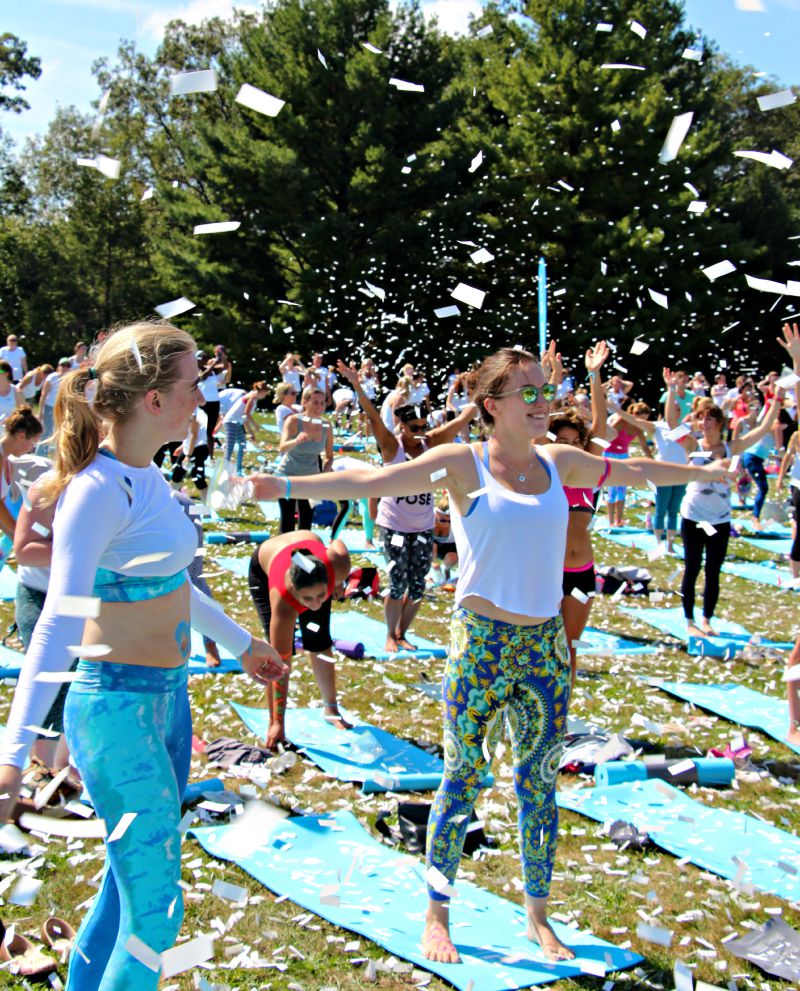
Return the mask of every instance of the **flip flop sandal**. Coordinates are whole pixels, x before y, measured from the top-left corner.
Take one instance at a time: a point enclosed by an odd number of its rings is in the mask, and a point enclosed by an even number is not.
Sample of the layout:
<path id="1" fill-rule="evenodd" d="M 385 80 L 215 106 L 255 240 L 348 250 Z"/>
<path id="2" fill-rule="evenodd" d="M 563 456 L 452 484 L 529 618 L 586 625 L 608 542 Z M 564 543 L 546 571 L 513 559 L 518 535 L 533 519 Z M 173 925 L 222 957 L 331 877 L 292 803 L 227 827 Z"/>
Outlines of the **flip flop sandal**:
<path id="1" fill-rule="evenodd" d="M 45 977 L 57 969 L 58 962 L 55 958 L 47 956 L 37 948 L 25 937 L 19 933 L 13 931 L 9 938 L 8 932 L 0 946 L 0 961 L 11 963 L 10 971 L 24 977 Z"/>
<path id="2" fill-rule="evenodd" d="M 49 917 L 43 924 L 41 928 L 42 939 L 45 946 L 58 954 L 62 961 L 65 955 L 70 949 L 77 933 L 72 926 L 64 920 L 57 917 Z"/>

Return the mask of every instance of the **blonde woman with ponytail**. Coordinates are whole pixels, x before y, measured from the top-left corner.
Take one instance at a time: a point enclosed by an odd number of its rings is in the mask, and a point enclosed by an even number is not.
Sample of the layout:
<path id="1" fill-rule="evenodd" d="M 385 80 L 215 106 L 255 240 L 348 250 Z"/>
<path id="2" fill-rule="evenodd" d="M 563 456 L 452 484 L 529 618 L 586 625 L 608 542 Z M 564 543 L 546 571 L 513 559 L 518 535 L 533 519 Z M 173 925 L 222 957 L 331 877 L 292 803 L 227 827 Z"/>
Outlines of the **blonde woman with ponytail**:
<path id="1" fill-rule="evenodd" d="M 241 657 L 244 670 L 256 681 L 268 684 L 287 670 L 271 645 L 251 637 L 187 580 L 186 571 L 196 552 L 196 531 L 151 459 L 163 443 L 185 434 L 199 398 L 194 339 L 170 325 L 141 323 L 121 328 L 108 337 L 94 358 L 95 365 L 65 374 L 55 403 L 55 470 L 37 486 L 42 504 L 56 502 L 50 583 L 16 691 L 0 756 L 0 816 L 4 822 L 29 748 L 56 695 L 59 675 L 68 671 L 76 652 L 80 658 L 64 707 L 65 737 L 100 818 L 110 835 L 127 812 L 135 815 L 120 838 L 108 844 L 102 885 L 78 933 L 67 980 L 67 991 L 132 988 L 154 991 L 159 977 L 126 948 L 134 935 L 157 954 L 173 946 L 184 913 L 180 879 L 180 804 L 189 774 L 191 729 L 186 677 L 192 626 Z"/>

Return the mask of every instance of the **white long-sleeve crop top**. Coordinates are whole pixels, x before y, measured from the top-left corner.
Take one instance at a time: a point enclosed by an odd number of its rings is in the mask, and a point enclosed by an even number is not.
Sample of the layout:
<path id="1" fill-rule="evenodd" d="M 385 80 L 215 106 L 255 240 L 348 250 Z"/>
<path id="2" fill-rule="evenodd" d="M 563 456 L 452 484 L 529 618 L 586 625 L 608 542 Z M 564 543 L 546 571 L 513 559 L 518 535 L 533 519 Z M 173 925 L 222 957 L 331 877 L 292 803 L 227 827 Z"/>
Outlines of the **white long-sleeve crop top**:
<path id="1" fill-rule="evenodd" d="M 0 765 L 22 766 L 36 733 L 26 727 L 41 727 L 60 685 L 40 678 L 42 674 L 67 672 L 76 654 L 68 646 L 82 644 L 85 617 L 69 615 L 69 597 L 98 597 L 107 601 L 132 601 L 158 597 L 181 585 L 197 548 L 196 531 L 156 466 L 131 467 L 102 452 L 67 485 L 59 500 L 53 525 L 53 550 L 50 580 L 46 600 L 23 665 L 0 751 Z M 251 634 L 225 616 L 219 607 L 191 585 L 191 624 L 202 633 L 226 647 L 235 656 L 241 656 L 251 644 Z"/>

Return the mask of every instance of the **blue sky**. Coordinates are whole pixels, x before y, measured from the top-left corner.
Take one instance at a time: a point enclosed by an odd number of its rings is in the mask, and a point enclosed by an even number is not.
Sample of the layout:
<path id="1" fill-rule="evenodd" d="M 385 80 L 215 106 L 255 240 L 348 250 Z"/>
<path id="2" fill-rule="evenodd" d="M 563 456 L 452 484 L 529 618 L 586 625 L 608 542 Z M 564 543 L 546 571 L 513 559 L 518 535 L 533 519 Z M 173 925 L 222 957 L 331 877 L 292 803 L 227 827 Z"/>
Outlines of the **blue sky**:
<path id="1" fill-rule="evenodd" d="M 29 0 L 25 2 L 5 0 L 1 29 L 18 35 L 28 43 L 28 52 L 42 58 L 43 76 L 28 87 L 27 97 L 32 109 L 20 115 L 4 114 L 0 126 L 17 141 L 45 130 L 57 104 L 74 104 L 80 111 L 89 111 L 92 100 L 99 95 L 90 71 L 95 58 L 114 55 L 120 38 L 134 39 L 141 50 L 153 53 L 168 20 L 178 17 L 194 22 L 216 14 L 225 15 L 231 11 L 232 0 Z M 800 74 L 796 53 L 796 41 L 800 34 L 800 0 L 685 0 L 688 24 L 712 38 L 737 61 L 776 76 L 783 85 L 800 84 Z M 445 29 L 456 32 L 464 28 L 470 15 L 480 11 L 480 0 L 423 0 L 424 9 L 436 14 Z M 235 5 L 246 8 L 254 5 L 243 1 Z M 760 6 L 760 12 L 740 9 Z"/>

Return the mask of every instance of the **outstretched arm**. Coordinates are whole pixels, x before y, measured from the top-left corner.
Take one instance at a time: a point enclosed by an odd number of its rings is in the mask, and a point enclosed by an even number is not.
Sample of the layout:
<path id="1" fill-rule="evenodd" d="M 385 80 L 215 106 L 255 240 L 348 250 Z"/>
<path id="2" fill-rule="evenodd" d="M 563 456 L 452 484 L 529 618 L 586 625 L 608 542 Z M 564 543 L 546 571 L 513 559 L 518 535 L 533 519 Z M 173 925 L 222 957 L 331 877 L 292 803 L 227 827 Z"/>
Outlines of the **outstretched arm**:
<path id="1" fill-rule="evenodd" d="M 725 477 L 728 468 L 724 462 L 716 462 L 711 465 L 696 466 L 691 464 L 683 465 L 656 461 L 645 458 L 631 458 L 624 460 L 600 458 L 566 445 L 553 445 L 547 448 L 557 464 L 560 480 L 566 485 L 574 487 L 595 487 L 603 483 L 615 486 L 639 486 L 651 480 L 656 485 L 678 485 L 693 481 L 715 481 Z"/>
<path id="2" fill-rule="evenodd" d="M 732 453 L 739 454 L 756 444 L 769 433 L 777 420 L 783 401 L 784 393 L 782 389 L 777 389 L 775 397 L 768 412 L 757 426 L 731 442 L 730 447 Z"/>
<path id="3" fill-rule="evenodd" d="M 397 453 L 398 443 L 393 433 L 387 428 L 375 406 L 363 390 L 358 373 L 352 365 L 348 366 L 343 360 L 337 359 L 337 370 L 341 376 L 347 380 L 357 395 L 358 401 L 371 426 L 383 459 L 387 462 L 393 460 Z"/>

